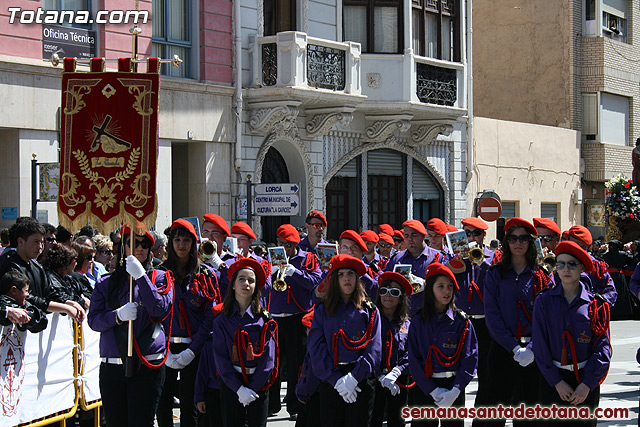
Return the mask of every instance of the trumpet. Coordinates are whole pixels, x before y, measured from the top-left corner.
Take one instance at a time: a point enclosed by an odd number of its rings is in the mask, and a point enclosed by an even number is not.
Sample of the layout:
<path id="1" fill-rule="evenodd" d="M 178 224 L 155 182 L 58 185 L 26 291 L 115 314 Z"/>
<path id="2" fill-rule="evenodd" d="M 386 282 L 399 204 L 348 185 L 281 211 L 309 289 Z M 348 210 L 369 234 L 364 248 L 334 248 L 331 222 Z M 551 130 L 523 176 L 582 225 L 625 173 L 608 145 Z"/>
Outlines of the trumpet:
<path id="1" fill-rule="evenodd" d="M 215 242 L 207 239 L 203 239 L 199 246 L 198 252 L 198 256 L 201 262 L 206 262 L 210 260 L 217 251 L 217 246 Z"/>
<path id="2" fill-rule="evenodd" d="M 412 293 L 417 293 L 421 290 L 422 286 L 420 283 L 413 280 L 414 275 L 410 272 L 405 272 L 401 274 L 406 277 L 412 287 Z"/>
<path id="3" fill-rule="evenodd" d="M 277 279 L 274 281 L 273 285 L 273 289 L 279 292 L 282 292 L 286 291 L 288 286 L 285 280 L 286 274 L 286 265 L 280 265 L 278 271 Z"/>
<path id="4" fill-rule="evenodd" d="M 478 265 L 483 263 L 485 259 L 485 257 L 484 253 L 482 249 L 478 247 L 472 247 L 467 253 L 467 258 L 473 263 Z"/>
<path id="5" fill-rule="evenodd" d="M 551 252 L 549 253 L 543 257 L 542 262 L 542 263 L 547 265 L 552 271 L 555 271 L 556 267 L 556 258 L 555 253 Z"/>

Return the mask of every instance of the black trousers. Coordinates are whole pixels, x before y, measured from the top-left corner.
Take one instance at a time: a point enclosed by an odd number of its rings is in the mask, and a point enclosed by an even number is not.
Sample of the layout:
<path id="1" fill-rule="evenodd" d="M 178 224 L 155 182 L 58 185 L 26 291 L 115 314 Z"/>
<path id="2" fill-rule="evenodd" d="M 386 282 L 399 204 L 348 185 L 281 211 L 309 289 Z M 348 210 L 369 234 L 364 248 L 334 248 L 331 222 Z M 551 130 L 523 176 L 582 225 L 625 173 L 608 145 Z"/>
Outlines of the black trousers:
<path id="1" fill-rule="evenodd" d="M 274 317 L 278 326 L 279 349 L 280 361 L 280 372 L 273 385 L 269 390 L 270 398 L 269 410 L 276 413 L 280 411 L 281 407 L 280 397 L 281 381 L 281 373 L 284 366 L 286 366 L 286 378 L 287 382 L 286 403 L 287 411 L 290 415 L 298 413 L 299 402 L 295 394 L 295 387 L 297 383 L 298 375 L 301 366 L 306 352 L 306 331 L 301 322 L 304 313 L 298 314 L 286 317 Z M 286 364 L 283 365 L 283 356 L 286 360 Z"/>
<path id="2" fill-rule="evenodd" d="M 513 354 L 494 341 L 491 345 L 489 352 L 488 371 L 488 406 L 519 406 L 522 402 L 526 406 L 534 407 L 538 401 L 538 384 L 541 376 L 535 361 L 526 367 L 520 366 L 513 358 Z M 486 420 L 483 426 L 504 426 L 506 422 L 505 418 L 495 420 Z M 535 420 L 513 420 L 513 426 L 525 425 L 530 427 L 537 424 Z"/>
<path id="3" fill-rule="evenodd" d="M 407 397 L 408 393 L 406 388 L 400 387 L 400 393 L 394 397 L 391 393 L 390 390 L 382 386 L 379 381 L 376 381 L 374 406 L 371 425 L 373 427 L 382 427 L 386 408 L 386 418 L 388 427 L 404 426 L 404 420 L 401 415 L 401 411 L 403 407 L 407 406 Z M 397 381 L 406 384 L 407 378 L 404 374 Z"/>
<path id="4" fill-rule="evenodd" d="M 194 400 L 194 392 L 195 382 L 199 360 L 197 355 L 191 363 L 181 370 L 177 370 L 166 367 L 166 373 L 159 406 L 157 412 L 157 421 L 159 427 L 173 427 L 173 397 L 178 376 L 180 373 L 179 390 L 178 396 L 180 401 L 180 427 L 196 427 L 198 422 L 198 412 Z M 172 353 L 177 354 L 188 348 L 188 344 L 178 344 L 174 343 L 169 347 Z"/>
<path id="5" fill-rule="evenodd" d="M 426 407 L 438 407 L 431 395 L 426 394 L 416 385 L 410 389 L 411 391 L 409 395 L 409 406 Z M 464 419 L 416 419 L 411 421 L 411 427 L 421 426 L 438 427 L 436 426 L 449 427 L 464 427 Z M 449 378 L 432 378 L 437 387 L 448 389 L 450 390 L 453 386 L 455 381 L 455 377 Z M 465 390 L 461 390 L 459 395 L 452 405 L 452 407 L 465 407 Z"/>
<path id="6" fill-rule="evenodd" d="M 308 402 L 304 404 L 300 402 L 298 409 L 298 414 L 295 425 L 297 427 L 321 427 L 322 425 L 320 421 L 320 397 L 319 392 L 315 392 L 310 398 Z"/>
<path id="7" fill-rule="evenodd" d="M 222 422 L 223 427 L 257 427 L 265 427 L 267 422 L 269 395 L 268 391 L 260 391 L 254 390 L 260 397 L 245 408 L 239 401 L 237 394 L 226 386 L 223 382 L 221 382 L 220 395 Z"/>
<path id="8" fill-rule="evenodd" d="M 367 427 L 370 425 L 375 397 L 375 378 L 370 378 L 359 382 L 358 386 L 362 391 L 358 393 L 356 402 L 351 404 L 346 403 L 335 389 L 333 384 L 322 382 L 320 386 L 320 422 L 322 426 L 349 427 Z M 340 365 L 341 371 L 345 375 L 353 369 L 353 364 L 348 365 Z"/>
<path id="9" fill-rule="evenodd" d="M 539 384 L 539 398 L 541 405 L 548 406 L 554 404 L 559 407 L 575 407 L 579 408 L 586 407 L 590 408 L 591 413 L 599 406 L 600 396 L 600 388 L 599 386 L 589 392 L 585 400 L 579 405 L 574 405 L 562 400 L 554 386 L 550 386 L 542 375 Z M 538 425 L 551 426 L 565 426 L 569 425 L 584 426 L 597 426 L 597 419 L 585 419 L 575 418 L 570 420 L 538 420 Z M 566 370 L 559 370 L 564 381 L 568 383 L 574 390 L 579 385 L 573 372 Z M 580 369 L 579 373 L 580 377 L 584 373 Z"/>
<path id="10" fill-rule="evenodd" d="M 220 398 L 220 389 L 207 388 L 205 391 L 205 398 L 206 412 L 201 419 L 200 427 L 218 427 L 222 425 L 222 418 Z"/>
<path id="11" fill-rule="evenodd" d="M 478 387 L 474 405 L 477 408 L 483 406 L 485 406 L 490 399 L 488 395 L 488 364 L 489 352 L 492 341 L 493 341 L 490 335 L 484 318 L 480 319 L 476 319 L 472 318 L 471 320 L 476 334 L 478 345 L 478 364 L 477 373 Z M 480 427 L 484 421 L 477 419 L 473 421 L 473 427 Z"/>
<path id="12" fill-rule="evenodd" d="M 152 369 L 142 365 L 131 378 L 126 378 L 124 374 L 124 365 L 118 365 L 101 363 L 99 374 L 99 384 L 105 418 L 108 426 L 129 427 L 154 427 L 154 418 L 158 405 L 165 374 L 165 366 L 156 369 Z"/>

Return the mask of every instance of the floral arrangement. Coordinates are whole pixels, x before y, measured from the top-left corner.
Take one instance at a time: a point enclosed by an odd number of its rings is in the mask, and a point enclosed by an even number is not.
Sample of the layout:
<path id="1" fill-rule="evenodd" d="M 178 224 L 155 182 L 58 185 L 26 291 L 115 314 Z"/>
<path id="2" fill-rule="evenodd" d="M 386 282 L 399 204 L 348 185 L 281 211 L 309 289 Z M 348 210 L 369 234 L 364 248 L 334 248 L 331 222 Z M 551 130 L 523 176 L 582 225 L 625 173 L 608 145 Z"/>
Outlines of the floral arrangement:
<path id="1" fill-rule="evenodd" d="M 608 221 L 610 217 L 617 217 L 621 219 L 628 219 L 640 221 L 640 197 L 638 194 L 638 190 L 630 179 L 627 179 L 624 175 L 620 174 L 605 183 L 605 205 L 606 203 L 605 217 Z"/>

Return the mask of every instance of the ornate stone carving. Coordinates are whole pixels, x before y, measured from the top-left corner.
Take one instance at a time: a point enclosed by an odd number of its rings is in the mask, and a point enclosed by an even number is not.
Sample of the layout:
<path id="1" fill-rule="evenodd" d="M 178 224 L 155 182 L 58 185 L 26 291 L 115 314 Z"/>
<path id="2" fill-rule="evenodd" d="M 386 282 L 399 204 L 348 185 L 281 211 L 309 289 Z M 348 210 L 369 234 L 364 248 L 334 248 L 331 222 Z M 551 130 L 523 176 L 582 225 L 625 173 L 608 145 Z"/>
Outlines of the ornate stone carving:
<path id="1" fill-rule="evenodd" d="M 352 121 L 353 117 L 352 112 L 343 111 L 341 112 L 335 112 L 331 113 L 317 114 L 307 121 L 306 128 L 307 137 L 313 138 L 313 137 L 326 135 L 335 124 L 339 122 L 343 126 L 347 126 Z"/>
<path id="2" fill-rule="evenodd" d="M 381 80 L 381 74 L 379 73 L 368 73 L 366 74 L 367 82 L 367 86 L 370 88 L 376 89 L 380 88 Z"/>
<path id="3" fill-rule="evenodd" d="M 269 133 L 276 123 L 283 122 L 283 121 L 292 122 L 294 127 L 299 111 L 298 106 L 286 105 L 278 105 L 273 107 L 259 108 L 251 111 L 249 123 L 252 132 L 257 133 Z M 291 127 L 291 124 L 286 125 Z"/>
<path id="4" fill-rule="evenodd" d="M 409 146 L 417 146 L 429 144 L 435 140 L 437 136 L 441 134 L 447 136 L 451 135 L 453 128 L 452 124 L 442 123 L 432 123 L 428 124 L 420 125 L 416 130 L 411 133 L 411 138 L 408 143 Z"/>
<path id="5" fill-rule="evenodd" d="M 371 125 L 366 128 L 366 138 L 364 138 L 364 142 L 376 142 L 385 141 L 395 130 L 399 130 L 401 132 L 407 132 L 411 126 L 410 118 L 395 118 L 397 119 L 385 120 L 380 120 L 376 121 Z"/>

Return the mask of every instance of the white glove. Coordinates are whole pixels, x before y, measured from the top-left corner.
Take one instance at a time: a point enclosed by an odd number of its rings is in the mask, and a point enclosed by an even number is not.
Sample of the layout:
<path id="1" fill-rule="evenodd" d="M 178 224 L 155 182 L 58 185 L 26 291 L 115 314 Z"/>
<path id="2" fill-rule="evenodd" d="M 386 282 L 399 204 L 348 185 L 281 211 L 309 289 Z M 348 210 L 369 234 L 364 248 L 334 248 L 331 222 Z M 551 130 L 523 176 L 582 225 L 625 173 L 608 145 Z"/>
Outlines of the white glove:
<path id="1" fill-rule="evenodd" d="M 436 387 L 430 394 L 431 396 L 434 400 L 436 402 L 440 400 L 443 394 L 447 392 L 448 390 L 444 388 Z"/>
<path id="2" fill-rule="evenodd" d="M 534 361 L 534 354 L 532 350 L 527 346 L 518 350 L 514 356 L 514 360 L 518 362 L 522 367 L 526 367 Z"/>
<path id="3" fill-rule="evenodd" d="M 182 369 L 182 368 L 177 362 L 179 355 L 180 354 L 174 354 L 169 351 L 169 353 L 166 359 L 165 364 L 169 368 L 177 370 Z"/>
<path id="4" fill-rule="evenodd" d="M 238 389 L 237 393 L 239 401 L 245 408 L 247 406 L 254 401 L 259 397 L 257 393 L 254 391 L 244 386 L 242 386 Z"/>
<path id="5" fill-rule="evenodd" d="M 400 387 L 395 383 L 393 383 L 389 386 L 384 386 L 387 387 L 392 395 L 393 396 L 397 396 L 400 392 Z"/>
<path id="6" fill-rule="evenodd" d="M 453 404 L 460 394 L 460 390 L 456 387 L 454 387 L 450 390 L 448 390 L 440 396 L 440 399 L 435 402 L 437 406 L 442 407 L 449 407 L 453 405 Z"/>
<path id="7" fill-rule="evenodd" d="M 285 275 L 288 277 L 292 276 L 295 272 L 296 270 L 294 266 L 290 264 L 286 264 Z"/>
<path id="8" fill-rule="evenodd" d="M 116 310 L 117 316 L 120 321 L 136 320 L 137 316 L 137 303 L 133 302 L 130 302 L 125 304 Z"/>
<path id="9" fill-rule="evenodd" d="M 344 376 L 344 383 L 345 387 L 349 392 L 350 394 L 354 392 L 357 388 L 358 382 L 353 376 L 350 372 Z"/>
<path id="10" fill-rule="evenodd" d="M 181 366 L 180 370 L 181 369 L 185 367 L 191 363 L 194 360 L 195 356 L 194 352 L 190 349 L 186 349 L 177 355 L 177 361 Z"/>
<path id="11" fill-rule="evenodd" d="M 340 378 L 336 383 L 334 387 L 347 403 L 354 403 L 357 396 L 357 392 L 360 392 L 361 390 L 357 385 L 357 381 L 349 372 L 348 374 Z M 348 380 L 350 376 L 351 380 Z"/>
<path id="12" fill-rule="evenodd" d="M 399 387 L 396 383 L 398 378 L 401 373 L 400 369 L 398 367 L 394 367 L 391 371 L 384 376 L 380 381 L 382 386 L 387 388 L 391 391 L 394 396 L 398 393 L 394 394 L 394 389 L 398 389 L 399 394 Z"/>
<path id="13" fill-rule="evenodd" d="M 360 389 L 356 387 L 356 391 L 355 391 L 352 393 L 347 393 L 346 395 L 342 396 L 344 401 L 347 403 L 355 403 L 357 400 L 357 392 L 361 391 L 360 390 Z"/>
<path id="14" fill-rule="evenodd" d="M 410 281 L 413 283 L 418 283 L 420 287 L 420 289 L 424 288 L 424 279 L 420 278 L 421 277 L 416 276 L 411 273 L 410 275 L 411 277 Z"/>
<path id="15" fill-rule="evenodd" d="M 207 263 L 216 269 L 219 269 L 222 264 L 224 264 L 224 263 L 216 252 L 215 251 L 211 259 L 208 260 Z"/>
<path id="16" fill-rule="evenodd" d="M 136 280 L 145 275 L 145 271 L 142 265 L 137 258 L 133 255 L 126 256 L 126 271 Z"/>

